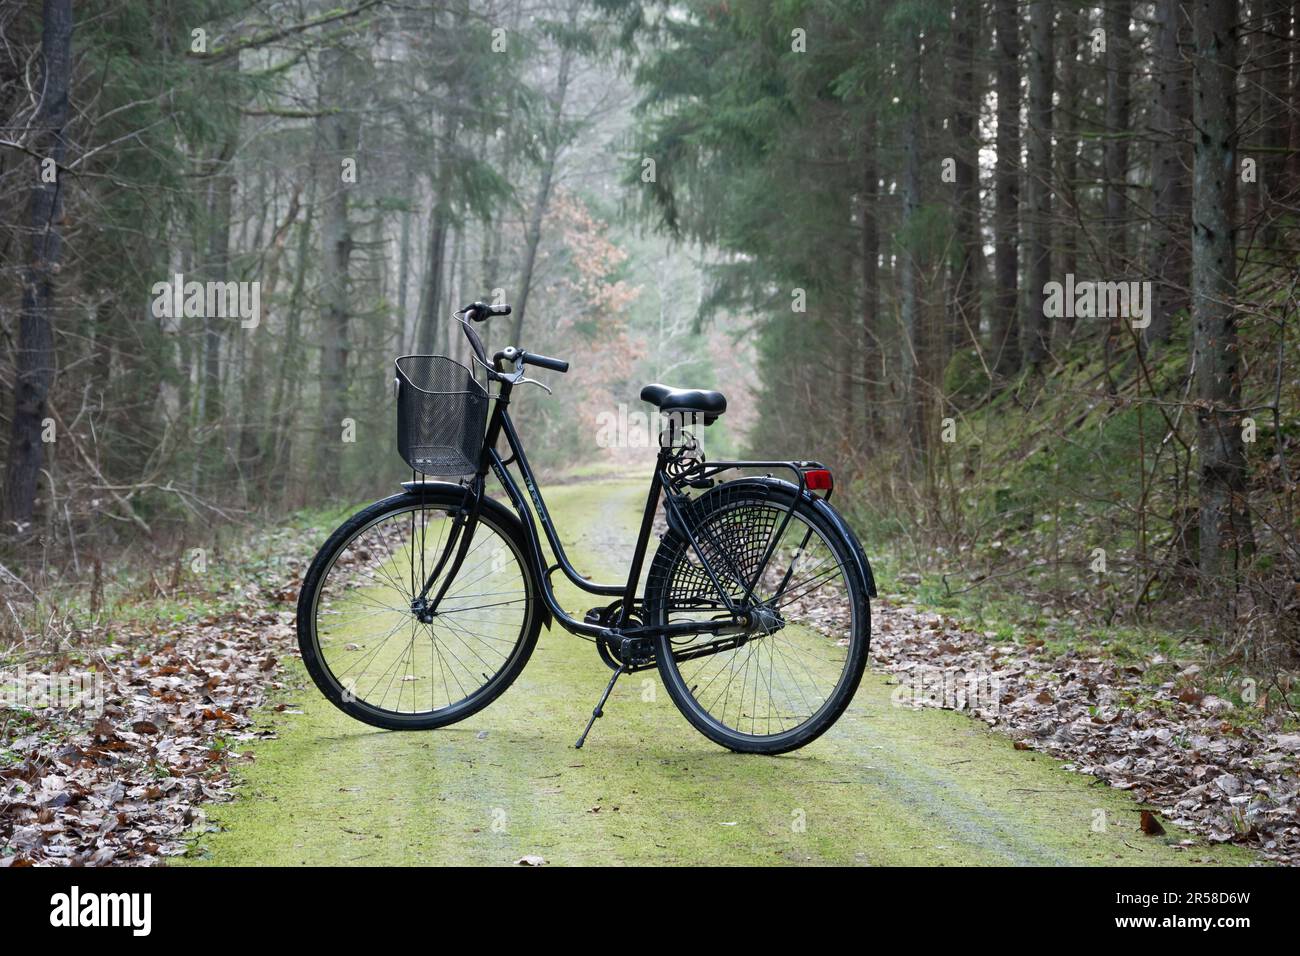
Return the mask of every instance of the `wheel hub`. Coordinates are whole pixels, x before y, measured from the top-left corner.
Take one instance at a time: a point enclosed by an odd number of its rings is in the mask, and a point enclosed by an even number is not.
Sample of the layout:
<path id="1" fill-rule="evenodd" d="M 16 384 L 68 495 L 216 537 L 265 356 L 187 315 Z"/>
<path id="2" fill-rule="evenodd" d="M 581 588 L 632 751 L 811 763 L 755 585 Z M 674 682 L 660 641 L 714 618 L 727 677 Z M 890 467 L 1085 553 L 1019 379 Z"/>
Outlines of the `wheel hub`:
<path id="1" fill-rule="evenodd" d="M 763 605 L 759 605 L 752 608 L 749 613 L 750 625 L 747 634 L 761 636 L 774 633 L 785 627 L 785 621 L 775 609 Z"/>

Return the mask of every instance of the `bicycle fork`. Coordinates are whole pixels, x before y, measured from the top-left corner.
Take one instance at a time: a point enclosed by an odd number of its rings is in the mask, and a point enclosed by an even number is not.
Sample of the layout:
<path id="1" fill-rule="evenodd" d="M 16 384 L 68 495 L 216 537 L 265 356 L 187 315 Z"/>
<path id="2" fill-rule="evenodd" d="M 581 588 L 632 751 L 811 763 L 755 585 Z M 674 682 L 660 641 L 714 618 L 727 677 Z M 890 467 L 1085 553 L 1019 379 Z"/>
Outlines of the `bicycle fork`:
<path id="1" fill-rule="evenodd" d="M 447 542 L 436 564 L 427 577 L 420 591 L 412 601 L 411 611 L 422 623 L 430 623 L 437 614 L 437 608 L 460 569 L 469 551 L 480 514 L 483 494 L 483 483 L 480 478 L 467 486 L 464 502 L 454 518 Z M 427 597 L 435 582 L 448 564 L 449 558 L 451 563 L 435 596 L 430 602 Z"/>

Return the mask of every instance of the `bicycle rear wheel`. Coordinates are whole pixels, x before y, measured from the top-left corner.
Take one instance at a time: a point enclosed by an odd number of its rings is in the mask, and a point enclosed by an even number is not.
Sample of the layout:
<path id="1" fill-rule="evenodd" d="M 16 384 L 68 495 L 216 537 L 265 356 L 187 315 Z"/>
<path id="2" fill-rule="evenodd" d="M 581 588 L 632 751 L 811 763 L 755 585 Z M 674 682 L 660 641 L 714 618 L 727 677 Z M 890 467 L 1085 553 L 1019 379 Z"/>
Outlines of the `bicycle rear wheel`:
<path id="1" fill-rule="evenodd" d="M 756 624 L 741 639 L 722 643 L 713 635 L 658 639 L 658 666 L 667 691 L 689 721 L 708 738 L 735 751 L 774 754 L 801 748 L 825 732 L 849 705 L 864 672 L 870 640 L 869 600 L 860 547 L 831 517 L 830 506 L 797 496 L 797 490 L 783 482 L 744 479 L 718 486 L 690 504 L 687 520 L 704 556 L 733 601 L 739 603 L 777 534 L 771 557 L 753 593 Z M 727 617 L 727 609 L 695 551 L 681 535 L 671 530 L 660 544 L 647 581 L 647 605 L 650 622 L 660 625 Z"/>
<path id="2" fill-rule="evenodd" d="M 542 621 L 536 585 L 524 559 L 524 544 L 516 520 L 497 503 L 486 499 L 467 556 L 431 621 L 421 621 L 411 605 L 437 564 L 465 495 L 460 487 L 448 486 L 394 496 L 361 511 L 336 530 L 317 555 L 304 580 L 297 615 L 299 643 L 305 666 L 320 690 L 331 702 L 357 720 L 388 729 L 432 729 L 462 720 L 489 704 L 513 683 L 534 649 Z M 441 577 L 428 594 L 433 597 L 441 585 Z"/>

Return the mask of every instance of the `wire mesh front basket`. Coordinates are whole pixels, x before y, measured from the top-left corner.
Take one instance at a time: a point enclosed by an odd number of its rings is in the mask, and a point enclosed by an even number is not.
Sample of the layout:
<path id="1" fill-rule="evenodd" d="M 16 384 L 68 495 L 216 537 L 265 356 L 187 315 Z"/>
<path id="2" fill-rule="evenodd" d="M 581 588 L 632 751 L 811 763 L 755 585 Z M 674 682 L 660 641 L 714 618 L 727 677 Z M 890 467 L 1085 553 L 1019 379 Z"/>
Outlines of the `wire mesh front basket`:
<path id="1" fill-rule="evenodd" d="M 409 355 L 396 359 L 399 454 L 414 471 L 430 476 L 457 477 L 473 474 L 477 470 L 483 445 L 489 396 L 468 367 L 444 356 Z"/>

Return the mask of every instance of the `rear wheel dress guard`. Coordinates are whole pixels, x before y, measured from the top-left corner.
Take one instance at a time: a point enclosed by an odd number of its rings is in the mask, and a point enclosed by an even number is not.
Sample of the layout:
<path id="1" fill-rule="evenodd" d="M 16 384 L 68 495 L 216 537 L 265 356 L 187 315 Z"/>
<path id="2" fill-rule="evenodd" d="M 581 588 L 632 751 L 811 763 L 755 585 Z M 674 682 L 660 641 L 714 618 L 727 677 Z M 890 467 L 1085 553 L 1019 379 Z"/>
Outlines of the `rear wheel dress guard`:
<path id="1" fill-rule="evenodd" d="M 698 528 L 715 555 L 721 557 L 725 564 L 724 571 L 742 591 L 741 605 L 749 603 L 792 518 L 799 499 L 795 499 L 788 508 L 772 505 L 785 513 L 781 522 L 767 542 L 764 552 L 751 578 L 735 563 L 729 550 L 717 538 L 713 528 L 701 521 Z M 664 497 L 669 526 L 687 541 L 728 611 L 734 615 L 740 613 L 728 592 L 722 585 L 714 568 L 707 559 L 700 541 L 692 531 L 690 522 L 676 495 L 669 494 Z M 813 532 L 809 526 L 771 601 L 779 601 L 792 577 L 798 555 L 804 553 Z"/>

